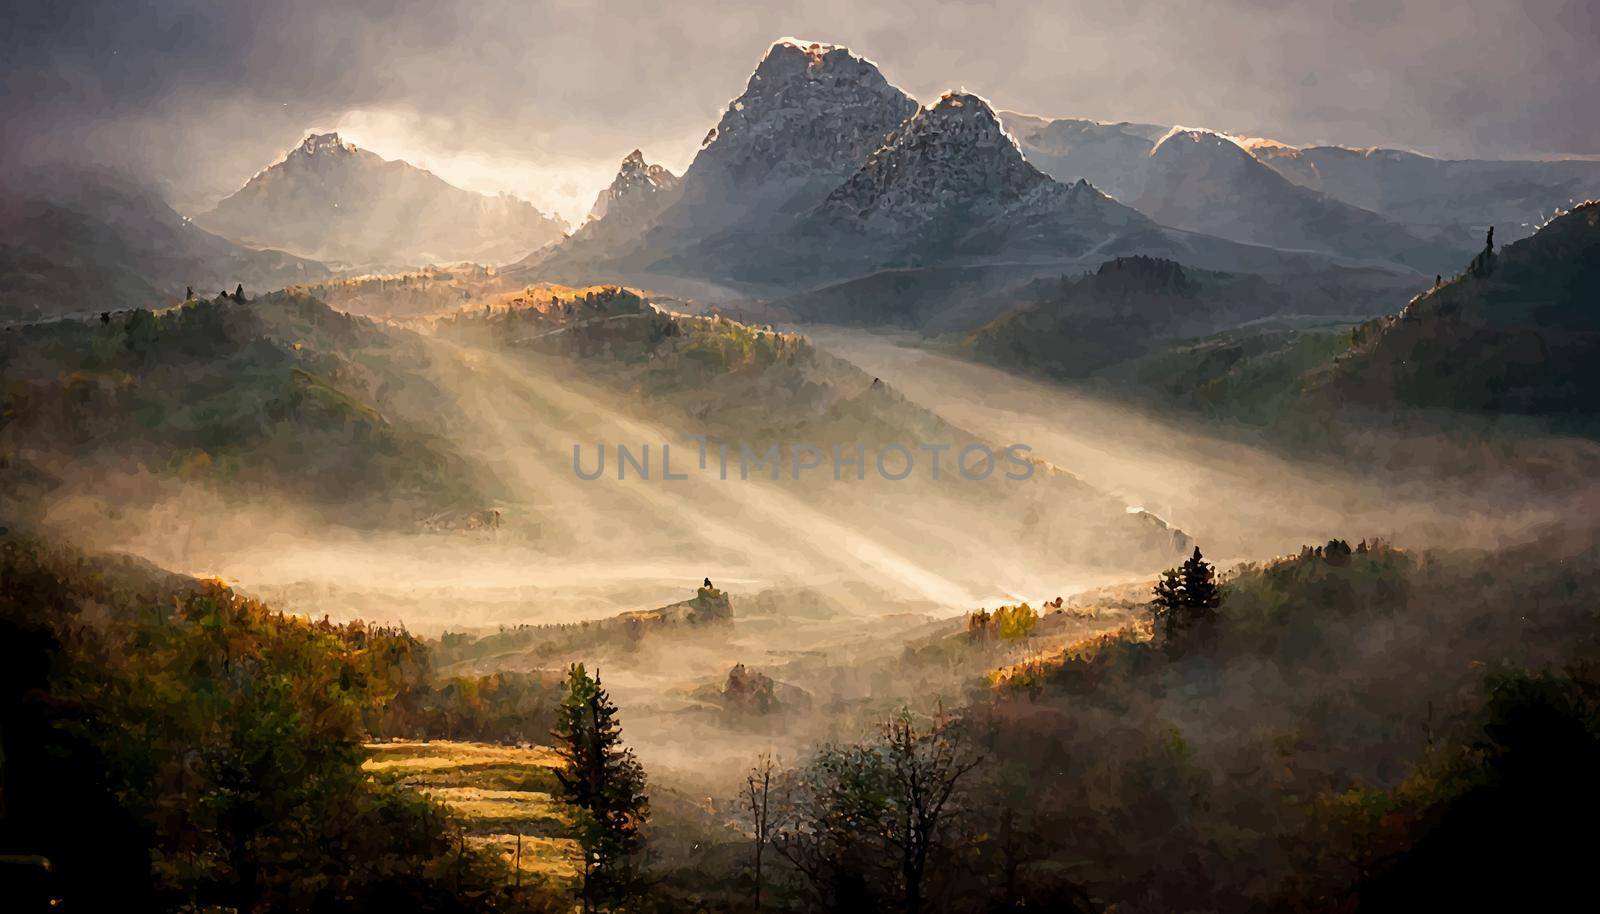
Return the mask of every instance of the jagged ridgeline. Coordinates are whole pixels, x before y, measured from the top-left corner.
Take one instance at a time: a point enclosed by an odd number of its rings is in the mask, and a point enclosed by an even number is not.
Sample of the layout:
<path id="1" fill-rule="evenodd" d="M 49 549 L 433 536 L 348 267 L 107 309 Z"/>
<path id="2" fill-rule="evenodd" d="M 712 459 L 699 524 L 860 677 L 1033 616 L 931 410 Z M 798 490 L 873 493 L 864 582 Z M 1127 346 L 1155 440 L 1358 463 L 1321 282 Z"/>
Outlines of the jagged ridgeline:
<path id="1" fill-rule="evenodd" d="M 435 418 L 449 415 L 442 396 L 417 371 L 430 357 L 416 336 L 335 311 L 302 292 L 279 292 L 248 301 L 224 295 L 160 311 L 131 310 L 84 321 L 65 321 L 10 329 L 0 336 L 5 424 L 0 437 L 17 462 L 38 468 L 37 489 L 71 491 L 81 484 L 126 495 L 143 490 L 150 498 L 183 482 L 205 483 L 255 500 L 277 494 L 339 509 L 333 516 L 353 525 L 405 524 L 442 511 L 482 508 L 486 481 L 443 435 Z"/>
<path id="2" fill-rule="evenodd" d="M 616 286 L 577 291 L 546 286 L 504 296 L 502 304 L 440 318 L 434 327 L 442 338 L 507 350 L 533 365 L 558 357 L 590 379 L 631 395 L 632 408 L 658 425 L 706 435 L 710 479 L 719 472 L 717 444 L 728 446 L 733 477 L 740 476 L 741 444 L 760 454 L 777 445 L 779 467 L 760 466 L 753 472 L 804 492 L 807 503 L 850 518 L 866 496 L 873 499 L 875 513 L 898 518 L 920 518 L 934 529 L 959 523 L 955 517 L 982 517 L 981 526 L 1057 561 L 1126 563 L 1182 550 L 1188 538 L 1145 513 L 1128 513 L 1125 506 L 1067 472 L 1019 452 L 1024 465 L 1006 465 L 1000 455 L 1011 442 L 985 442 L 900 395 L 889 379 L 873 378 L 851 364 L 820 351 L 798 335 L 715 316 L 686 315 L 659 309 L 639 294 Z M 886 479 L 876 471 L 874 455 L 896 445 L 912 452 L 920 467 L 907 480 Z M 957 469 L 958 453 L 968 446 L 987 448 L 997 455 L 994 469 L 981 480 L 966 479 Z M 790 445 L 811 445 L 824 455 L 818 468 L 796 478 Z M 863 448 L 869 465 L 862 474 L 850 466 L 834 477 L 833 448 L 846 455 Z M 925 444 L 943 445 L 941 476 L 934 480 Z M 692 447 L 683 447 L 684 467 L 698 458 Z M 981 452 L 967 462 L 982 470 Z M 1028 476 L 1021 480 L 1007 478 L 1007 470 Z M 886 458 L 897 473 L 904 461 Z"/>

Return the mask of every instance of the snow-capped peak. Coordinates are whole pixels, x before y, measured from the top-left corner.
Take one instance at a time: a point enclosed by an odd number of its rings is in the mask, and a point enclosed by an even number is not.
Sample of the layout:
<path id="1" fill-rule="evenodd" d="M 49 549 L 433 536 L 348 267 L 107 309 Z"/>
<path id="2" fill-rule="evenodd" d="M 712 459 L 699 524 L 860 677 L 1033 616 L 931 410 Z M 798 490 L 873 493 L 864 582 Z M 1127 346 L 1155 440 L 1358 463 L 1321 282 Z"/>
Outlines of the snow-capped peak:
<path id="1" fill-rule="evenodd" d="M 712 129 L 685 178 L 691 185 L 706 177 L 721 185 L 744 186 L 767 183 L 771 178 L 810 180 L 814 175 L 837 182 L 850 174 L 890 133 L 917 109 L 916 102 L 886 80 L 875 64 L 838 45 L 785 38 L 773 43 L 750 77 L 743 93 L 731 101 L 718 125 Z"/>
<path id="2" fill-rule="evenodd" d="M 1025 161 L 1013 138 L 1005 131 L 991 105 L 978 95 L 959 90 L 943 94 L 936 102 L 919 110 L 876 151 L 850 180 L 831 194 L 825 206 L 836 212 L 913 224 L 924 221 L 940 208 L 957 204 L 984 207 L 1006 207 L 1053 182 Z"/>
<path id="3" fill-rule="evenodd" d="M 1155 158 L 1165 146 L 1175 149 L 1182 147 L 1207 147 L 1224 149 L 1228 151 L 1237 150 L 1248 155 L 1249 151 L 1245 144 L 1237 137 L 1207 128 L 1197 128 L 1175 125 L 1152 147 L 1150 155 Z"/>

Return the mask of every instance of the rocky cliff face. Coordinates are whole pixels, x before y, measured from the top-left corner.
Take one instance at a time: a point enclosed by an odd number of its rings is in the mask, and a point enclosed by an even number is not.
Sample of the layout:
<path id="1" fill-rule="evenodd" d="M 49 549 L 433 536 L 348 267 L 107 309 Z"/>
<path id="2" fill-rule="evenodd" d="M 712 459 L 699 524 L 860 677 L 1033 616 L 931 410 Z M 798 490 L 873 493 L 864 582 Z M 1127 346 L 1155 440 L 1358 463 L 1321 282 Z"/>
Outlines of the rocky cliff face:
<path id="1" fill-rule="evenodd" d="M 456 188 L 429 172 L 402 161 L 391 161 L 341 140 L 337 134 L 312 135 L 278 163 L 260 173 L 196 222 L 244 244 L 278 247 L 304 256 L 351 265 L 412 266 L 468 260 L 492 264 L 512 260 L 562 236 L 566 227 L 559 219 L 548 217 L 527 202 L 508 195 L 488 196 Z"/>
<path id="2" fill-rule="evenodd" d="M 917 113 L 803 221 L 790 248 L 808 263 L 835 263 L 837 269 L 858 272 L 886 267 L 922 265 L 952 258 L 973 261 L 996 258 L 1075 257 L 1127 231 L 1154 227 L 1145 218 L 1082 182 L 1067 186 L 1049 178 L 1027 163 L 987 102 L 971 93 L 951 92 Z M 828 252 L 824 255 L 805 248 L 800 239 Z"/>
<path id="3" fill-rule="evenodd" d="M 616 177 L 608 187 L 600 192 L 589 214 L 589 220 L 595 221 L 609 217 L 629 222 L 654 216 L 665 202 L 669 203 L 680 184 L 680 179 L 665 167 L 646 163 L 641 150 L 635 149 L 623 161 Z"/>
<path id="4" fill-rule="evenodd" d="M 957 209 L 968 215 L 989 216 L 1024 202 L 1032 195 L 1049 195 L 1054 182 L 1026 162 L 988 104 L 976 95 L 957 92 L 944 95 L 931 107 L 919 109 L 848 181 L 831 193 L 821 208 L 824 214 L 879 232 L 906 232 L 919 230 L 942 212 Z"/>
<path id="5" fill-rule="evenodd" d="M 730 104 L 684 176 L 685 192 L 672 221 L 705 224 L 796 212 L 815 204 L 853 173 L 917 107 L 915 101 L 888 82 L 874 64 L 839 46 L 785 39 L 775 43 L 753 73 L 743 93 Z"/>
<path id="6" fill-rule="evenodd" d="M 551 248 L 537 256 L 560 257 L 566 248 L 576 251 L 614 252 L 637 240 L 653 225 L 663 211 L 679 198 L 682 186 L 681 179 L 662 166 L 645 163 L 642 151 L 634 150 L 623 162 L 613 182 L 598 195 L 588 220 L 560 246 Z"/>
<path id="7" fill-rule="evenodd" d="M 751 237 L 781 232 L 796 216 L 813 208 L 852 174 L 918 106 L 914 100 L 890 84 L 872 63 L 839 46 L 785 39 L 775 42 L 753 72 L 743 93 L 730 103 L 673 192 L 653 195 L 664 202 L 656 214 L 623 228 L 608 217 L 591 223 L 564 243 L 530 257 L 518 268 L 569 282 L 612 281 L 621 276 L 664 273 L 703 278 L 727 276 L 727 263 L 750 256 Z"/>

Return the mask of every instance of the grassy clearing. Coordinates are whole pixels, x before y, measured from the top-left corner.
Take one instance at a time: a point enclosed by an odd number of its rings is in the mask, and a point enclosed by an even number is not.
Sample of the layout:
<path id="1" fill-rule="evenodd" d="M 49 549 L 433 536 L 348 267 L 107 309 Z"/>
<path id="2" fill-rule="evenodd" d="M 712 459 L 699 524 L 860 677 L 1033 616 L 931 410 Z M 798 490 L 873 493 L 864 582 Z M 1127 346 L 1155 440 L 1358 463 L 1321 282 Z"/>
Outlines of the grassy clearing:
<path id="1" fill-rule="evenodd" d="M 556 785 L 553 770 L 561 760 L 546 747 L 520 748 L 478 743 L 443 741 L 399 741 L 367 744 L 370 755 L 363 768 L 379 780 L 410 787 L 445 805 L 462 822 L 467 844 L 499 852 L 509 866 L 520 865 L 523 881 L 542 881 L 554 888 L 570 888 L 578 873 L 579 848 L 572 836 L 571 809 L 555 794 Z"/>

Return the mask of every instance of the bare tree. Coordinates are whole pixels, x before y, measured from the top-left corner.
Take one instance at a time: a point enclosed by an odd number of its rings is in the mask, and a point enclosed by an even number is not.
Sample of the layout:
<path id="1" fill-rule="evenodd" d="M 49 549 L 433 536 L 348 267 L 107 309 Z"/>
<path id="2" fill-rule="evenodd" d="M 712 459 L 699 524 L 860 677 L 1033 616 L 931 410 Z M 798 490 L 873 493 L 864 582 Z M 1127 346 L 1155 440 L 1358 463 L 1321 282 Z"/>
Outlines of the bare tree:
<path id="1" fill-rule="evenodd" d="M 930 858 L 944 848 L 953 818 L 960 810 L 953 802 L 962 779 L 982 763 L 982 757 L 967 751 L 959 729 L 939 715 L 927 729 L 921 729 L 909 711 L 903 711 L 885 723 L 883 740 L 890 787 L 894 790 L 897 818 L 888 835 L 889 843 L 898 850 L 905 914 L 919 914 L 922 908 L 924 883 Z"/>
<path id="2" fill-rule="evenodd" d="M 781 807 L 775 808 L 773 802 L 776 782 L 780 775 L 779 766 L 771 752 L 764 752 L 758 758 L 756 764 L 748 774 L 742 799 L 750 820 L 754 844 L 754 910 L 759 912 L 762 906 L 764 853 L 768 845 L 772 843 L 775 830 L 781 826 Z"/>
<path id="3" fill-rule="evenodd" d="M 984 761 L 968 747 L 963 727 L 940 716 L 925 724 L 906 709 L 883 723 L 878 739 L 865 745 L 823 747 L 800 774 L 793 821 L 774 832 L 773 846 L 806 877 L 826 907 L 858 907 L 870 901 L 867 894 L 883 898 L 896 895 L 905 914 L 922 914 L 929 868 L 951 847 L 956 825 L 966 812 L 961 793 L 962 781 Z"/>

